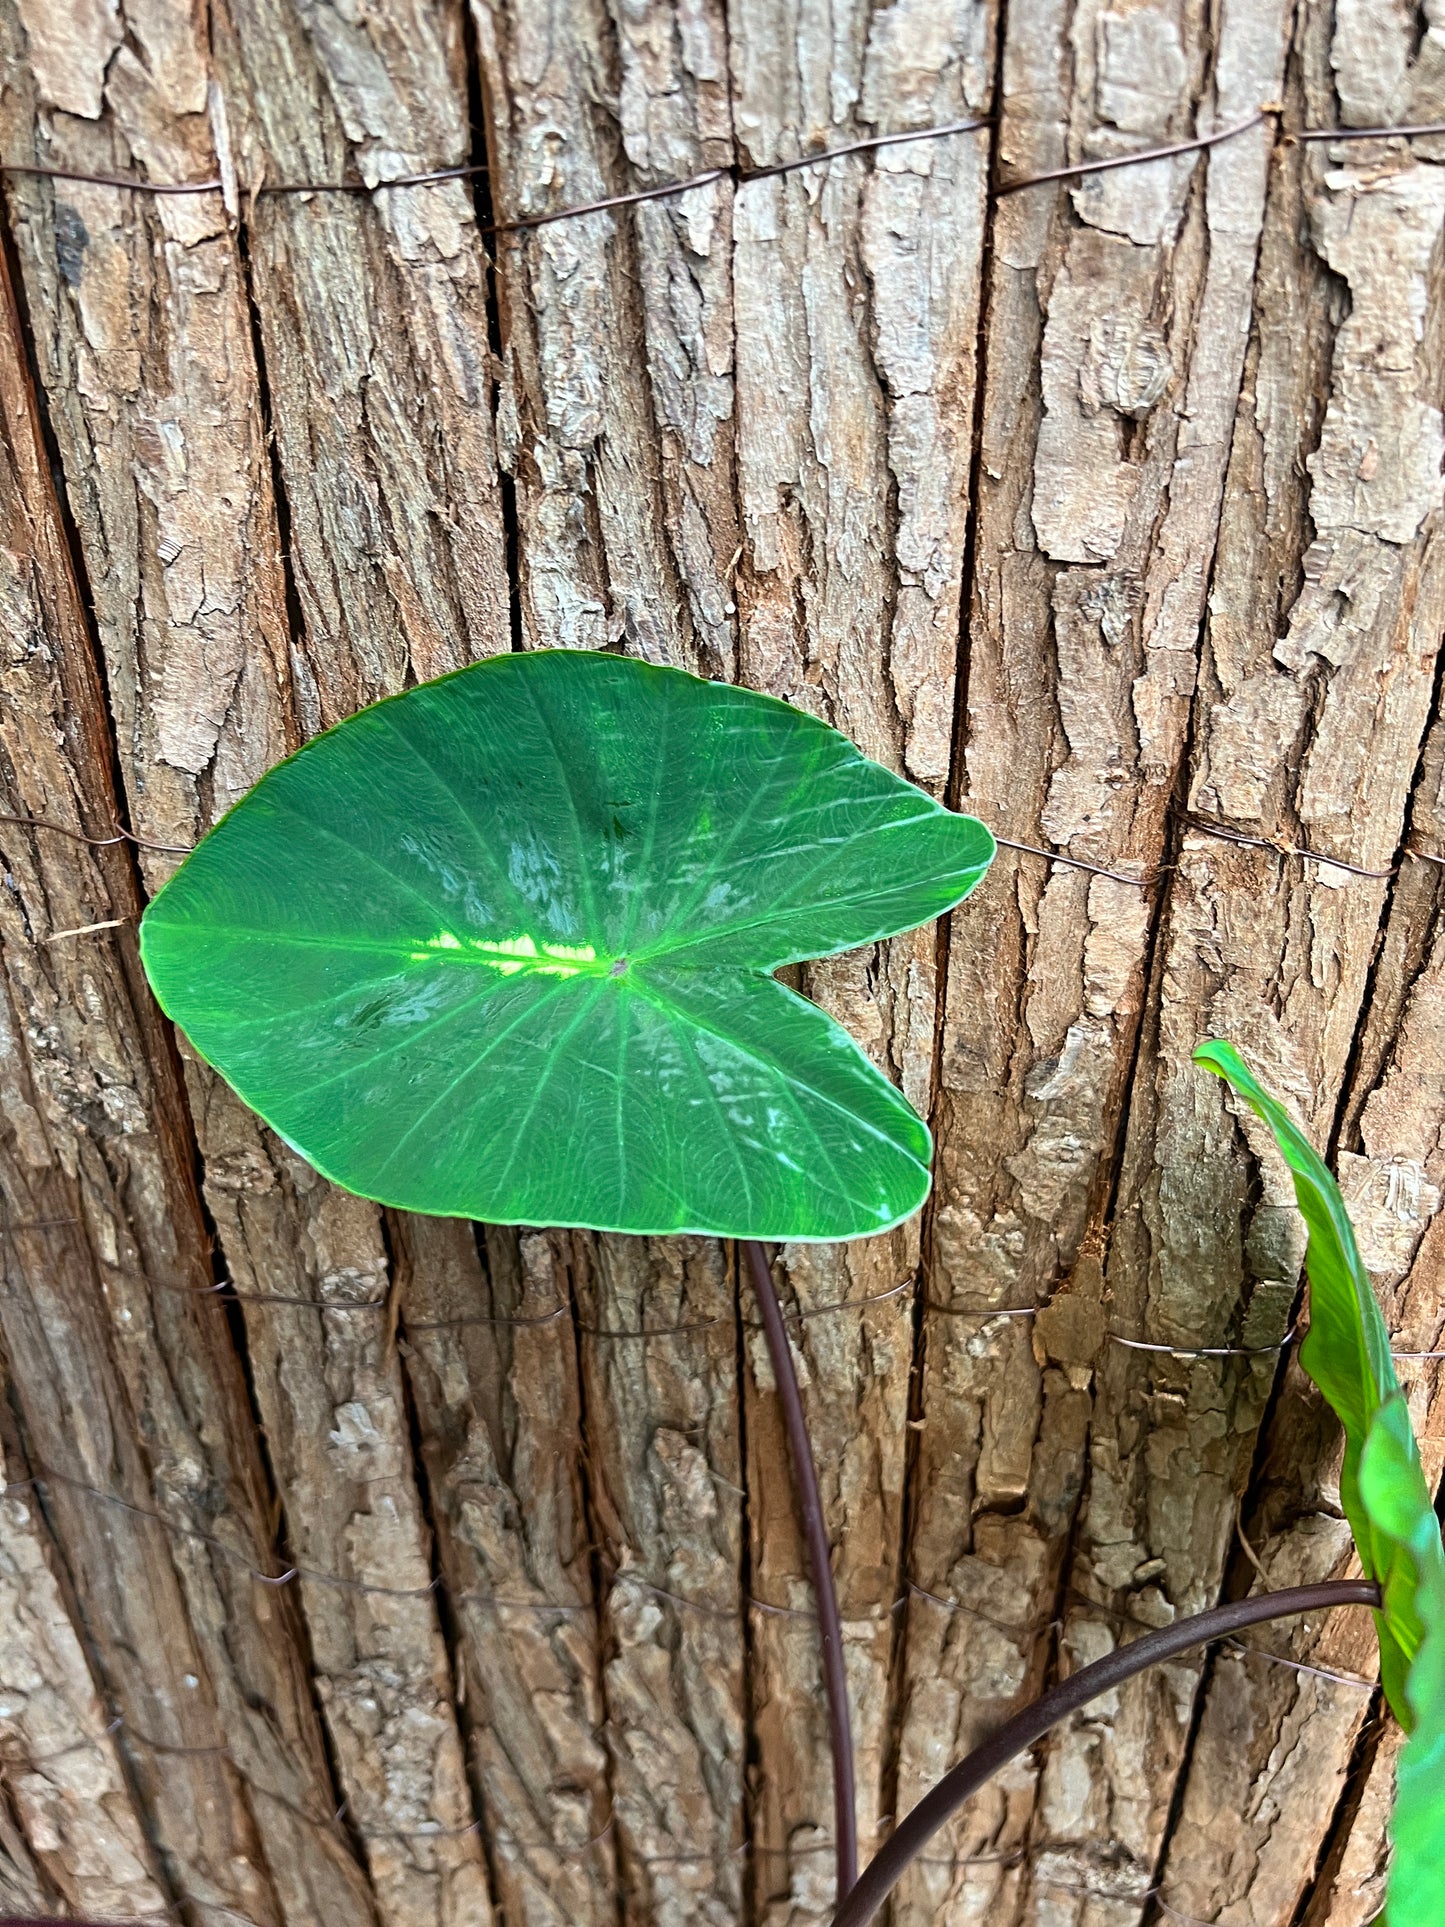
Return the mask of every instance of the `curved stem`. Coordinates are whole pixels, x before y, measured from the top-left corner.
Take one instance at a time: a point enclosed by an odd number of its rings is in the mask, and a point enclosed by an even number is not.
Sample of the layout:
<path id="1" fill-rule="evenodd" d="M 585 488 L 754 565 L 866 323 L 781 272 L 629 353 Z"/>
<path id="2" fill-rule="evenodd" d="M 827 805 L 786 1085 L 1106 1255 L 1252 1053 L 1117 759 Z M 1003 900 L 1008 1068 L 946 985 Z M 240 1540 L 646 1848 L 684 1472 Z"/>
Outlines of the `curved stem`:
<path id="1" fill-rule="evenodd" d="M 941 1825 L 1000 1768 L 1043 1736 L 1064 1717 L 1149 1667 L 1195 1646 L 1255 1624 L 1323 1608 L 1355 1604 L 1379 1607 L 1381 1594 L 1375 1582 L 1352 1579 L 1284 1589 L 1220 1606 L 1144 1635 L 1074 1673 L 1008 1720 L 996 1734 L 955 1766 L 902 1821 L 837 1910 L 831 1927 L 867 1927 L 911 1862 Z"/>
<path id="2" fill-rule="evenodd" d="M 742 1240 L 781 1403 L 818 1616 L 834 1786 L 834 1831 L 839 1902 L 852 1891 L 859 1876 L 853 1748 L 839 1610 L 831 1563 L 831 1553 L 802 1398 L 782 1314 L 763 1247 L 755 1240 Z"/>

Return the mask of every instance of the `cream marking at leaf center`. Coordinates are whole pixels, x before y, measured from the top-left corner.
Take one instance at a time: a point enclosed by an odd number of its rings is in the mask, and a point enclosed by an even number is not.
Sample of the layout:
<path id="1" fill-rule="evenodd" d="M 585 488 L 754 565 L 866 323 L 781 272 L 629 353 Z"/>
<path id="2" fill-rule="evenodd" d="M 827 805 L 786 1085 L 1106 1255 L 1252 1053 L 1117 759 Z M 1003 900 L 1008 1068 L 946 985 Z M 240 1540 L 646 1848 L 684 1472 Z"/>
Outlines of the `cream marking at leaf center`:
<path id="1" fill-rule="evenodd" d="M 440 957 L 494 969 L 506 977 L 523 972 L 560 977 L 617 974 L 611 959 L 599 959 L 593 945 L 573 946 L 544 942 L 540 945 L 528 934 L 495 941 L 462 937 L 445 930 L 409 954 L 411 962 L 423 962 Z"/>

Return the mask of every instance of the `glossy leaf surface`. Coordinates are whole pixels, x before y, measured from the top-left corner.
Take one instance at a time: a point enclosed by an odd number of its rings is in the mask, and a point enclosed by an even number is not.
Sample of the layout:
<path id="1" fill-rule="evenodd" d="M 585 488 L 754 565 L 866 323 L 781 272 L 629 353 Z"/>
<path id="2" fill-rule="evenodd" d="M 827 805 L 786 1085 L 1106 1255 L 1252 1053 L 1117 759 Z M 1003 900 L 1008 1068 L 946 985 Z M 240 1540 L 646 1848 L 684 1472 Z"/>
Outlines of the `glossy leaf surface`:
<path id="1" fill-rule="evenodd" d="M 1391 1355 L 1388 1334 L 1358 1249 L 1343 1199 L 1329 1169 L 1283 1106 L 1253 1077 L 1232 1045 L 1216 1039 L 1198 1048 L 1194 1060 L 1223 1077 L 1269 1126 L 1292 1173 L 1298 1203 L 1309 1232 L 1306 1265 L 1310 1287 L 1310 1323 L 1300 1349 L 1300 1361 L 1344 1425 L 1345 1452 L 1340 1481 L 1341 1499 L 1365 1572 L 1382 1586 L 1383 1610 L 1375 1615 L 1380 1637 L 1382 1683 L 1395 1715 L 1408 1727 L 1412 1721 L 1406 1681 L 1425 1634 L 1418 1574 L 1422 1546 L 1445 1568 L 1439 1532 Z M 1372 1477 L 1362 1485 L 1362 1460 L 1369 1440 L 1374 1454 Z"/>
<path id="2" fill-rule="evenodd" d="M 1390 1829 L 1394 1847 L 1387 1908 L 1389 1927 L 1438 1927 L 1445 1918 L 1445 1560 L 1438 1521 L 1430 1503 L 1403 1396 L 1382 1407 L 1371 1428 L 1362 1457 L 1361 1484 L 1366 1506 L 1380 1531 L 1391 1530 L 1400 1550 L 1397 1584 L 1410 1586 L 1412 1610 L 1424 1631 L 1411 1665 L 1405 1688 L 1413 1726 L 1398 1767 L 1396 1799 Z"/>
<path id="3" fill-rule="evenodd" d="M 925 1124 L 831 1018 L 772 979 L 776 967 L 873 941 L 938 916 L 974 887 L 994 853 L 989 833 L 883 769 L 818 720 L 755 693 L 609 655 L 561 651 L 498 656 L 358 713 L 268 773 L 189 857 L 144 916 L 141 953 L 160 1003 L 244 1098 L 322 1172 L 355 1192 L 404 1208 L 497 1221 L 786 1239 L 839 1239 L 878 1231 L 910 1215 L 927 1193 L 931 1147 Z"/>

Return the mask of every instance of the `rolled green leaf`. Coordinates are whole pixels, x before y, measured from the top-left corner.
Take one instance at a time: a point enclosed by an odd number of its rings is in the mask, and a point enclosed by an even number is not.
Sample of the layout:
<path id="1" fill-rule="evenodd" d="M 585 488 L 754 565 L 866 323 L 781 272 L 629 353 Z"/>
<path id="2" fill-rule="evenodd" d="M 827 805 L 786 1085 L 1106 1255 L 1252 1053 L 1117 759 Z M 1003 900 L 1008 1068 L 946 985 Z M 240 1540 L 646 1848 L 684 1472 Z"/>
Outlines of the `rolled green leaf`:
<path id="1" fill-rule="evenodd" d="M 1410 1736 L 1401 1756 L 1390 1831 L 1394 1845 L 1387 1904 L 1388 1927 L 1439 1927 L 1445 1920 L 1445 1560 L 1439 1523 L 1430 1501 L 1405 1401 L 1399 1394 L 1380 1408 L 1370 1427 L 1360 1462 L 1360 1493 L 1378 1539 L 1387 1534 L 1395 1555 L 1388 1563 L 1385 1615 L 1397 1625 L 1416 1625 L 1422 1633 L 1403 1687 L 1410 1717 Z"/>
<path id="2" fill-rule="evenodd" d="M 1380 1582 L 1385 1603 L 1376 1618 L 1380 1639 L 1382 1684 L 1396 1716 L 1408 1727 L 1411 1719 L 1405 1681 L 1424 1632 L 1408 1558 L 1396 1533 L 1374 1514 L 1360 1486 L 1361 1457 L 1372 1425 L 1385 1407 L 1402 1400 L 1385 1325 L 1368 1278 L 1338 1186 L 1324 1162 L 1283 1106 L 1255 1079 L 1231 1043 L 1216 1039 L 1197 1048 L 1193 1060 L 1225 1079 L 1271 1129 L 1293 1176 L 1298 1204 L 1308 1227 L 1309 1328 L 1300 1348 L 1300 1362 L 1343 1423 L 1345 1452 L 1340 1484 L 1341 1499 L 1366 1575 Z M 1421 1472 L 1418 1484 L 1428 1511 L 1429 1502 Z"/>
<path id="3" fill-rule="evenodd" d="M 501 655 L 360 712 L 270 771 L 193 852 L 145 913 L 141 955 L 160 1004 L 247 1102 L 324 1174 L 358 1194 L 425 1213 L 643 1233 L 696 1232 L 774 1240 L 850 1238 L 886 1229 L 917 1210 L 928 1190 L 932 1147 L 926 1125 L 832 1018 L 773 979 L 777 967 L 875 941 L 938 916 L 975 887 L 995 852 L 989 831 L 896 777 L 813 717 L 749 691 L 603 653 L 554 651 Z"/>

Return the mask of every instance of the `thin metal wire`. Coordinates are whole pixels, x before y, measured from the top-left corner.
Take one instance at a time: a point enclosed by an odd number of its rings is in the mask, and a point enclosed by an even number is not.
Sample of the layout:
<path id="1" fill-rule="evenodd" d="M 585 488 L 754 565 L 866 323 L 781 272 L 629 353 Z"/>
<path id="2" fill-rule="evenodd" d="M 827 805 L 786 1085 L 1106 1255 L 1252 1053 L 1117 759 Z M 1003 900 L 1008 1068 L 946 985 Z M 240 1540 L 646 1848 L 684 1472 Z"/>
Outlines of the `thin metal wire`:
<path id="1" fill-rule="evenodd" d="M 47 1465 L 33 1476 L 0 1486 L 0 1497 L 19 1490 L 41 1488 L 50 1480 L 153 1522 L 172 1533 L 209 1546 L 241 1566 L 261 1583 L 278 1588 L 299 1578 L 361 1594 L 399 1598 L 423 1598 L 437 1591 L 437 1579 L 419 1588 L 399 1588 L 366 1583 L 302 1565 L 292 1565 L 280 1574 L 269 1573 L 254 1564 L 245 1554 L 212 1534 L 167 1518 L 164 1514 L 99 1488 Z"/>
<path id="2" fill-rule="evenodd" d="M 386 1297 L 353 1301 L 332 1300 L 285 1294 L 249 1292 L 237 1288 L 228 1280 L 205 1286 L 189 1286 L 177 1285 L 165 1280 L 147 1280 L 159 1289 L 177 1296 L 218 1299 L 223 1302 L 256 1303 L 315 1308 L 328 1311 L 354 1311 L 384 1309 L 391 1302 Z"/>
<path id="3" fill-rule="evenodd" d="M 767 1615 L 816 1621 L 818 1616 L 815 1610 L 786 1606 L 764 1600 L 750 1593 L 747 1597 L 747 1605 Z"/>
<path id="4" fill-rule="evenodd" d="M 1295 1335 L 1296 1327 L 1292 1325 L 1279 1342 L 1257 1347 L 1184 1347 L 1168 1344 L 1129 1339 L 1113 1332 L 1107 1334 L 1111 1342 L 1132 1350 L 1184 1357 L 1251 1357 L 1277 1353 L 1286 1348 Z"/>
<path id="5" fill-rule="evenodd" d="M 786 1309 L 781 1313 L 785 1322 L 804 1322 L 813 1318 L 856 1309 L 890 1300 L 914 1289 L 915 1280 L 911 1277 L 894 1287 L 879 1292 L 858 1297 L 828 1302 L 818 1306 Z M 746 1319 L 741 1320 L 744 1329 L 763 1330 L 762 1321 Z"/>
<path id="6" fill-rule="evenodd" d="M 1400 137 L 1421 137 L 1445 134 L 1445 122 L 1405 124 L 1361 128 L 1303 130 L 1287 137 L 1298 142 L 1341 141 L 1347 142 Z"/>
<path id="7" fill-rule="evenodd" d="M 564 220 L 680 195 L 727 178 L 743 186 L 863 152 L 979 131 L 993 125 L 992 117 L 985 116 L 873 136 L 757 168 L 727 163 L 677 180 L 540 213 L 484 225 L 482 233 L 523 231 Z M 1226 127 L 1174 143 L 1066 165 L 998 185 L 996 199 L 1036 186 L 1206 150 L 1277 118 L 1280 110 L 1273 103 Z M 490 173 L 483 161 L 422 171 L 369 183 L 364 180 L 258 183 L 247 199 L 310 194 L 365 194 L 454 183 Z M 224 193 L 226 184 L 219 176 L 179 183 L 26 162 L 0 162 L 0 174 L 95 185 L 155 196 Z M 1291 142 L 1344 142 L 1437 135 L 1445 131 L 1445 123 L 1402 124 L 1376 127 L 1307 129 L 1282 137 Z"/>
<path id="8" fill-rule="evenodd" d="M 613 1573 L 611 1584 L 629 1584 L 705 1616 L 727 1619 L 736 1619 L 740 1616 L 738 1606 L 719 1607 L 685 1596 L 646 1579 L 634 1572 L 624 1569 Z"/>
<path id="9" fill-rule="evenodd" d="M 1269 850 L 1282 857 L 1292 857 L 1325 865 L 1366 880 L 1388 880 L 1398 874 L 1399 865 L 1386 870 L 1374 870 L 1286 842 L 1235 832 L 1190 814 L 1184 820 L 1199 833 L 1243 845 Z M 1161 866 L 1140 878 L 1056 851 L 1028 844 L 993 833 L 995 843 L 1001 848 L 1096 875 L 1133 888 L 1147 890 L 1160 880 L 1167 866 Z M 51 831 L 94 847 L 108 847 L 123 841 L 155 852 L 186 855 L 194 846 L 169 845 L 150 840 L 122 828 L 108 836 L 93 836 L 48 819 L 0 812 L 0 822 Z M 123 918 L 56 933 L 40 941 L 52 941 L 61 936 L 76 936 L 119 926 Z M 1445 856 L 1407 847 L 1403 856 L 1445 867 Z M 618 202 L 656 197 L 663 189 L 636 196 L 618 197 Z M 589 209 L 568 209 L 546 217 L 549 221 Z M 649 1336 L 646 1332 L 595 1333 L 599 1336 Z M 842 153 L 856 151 L 848 148 L 831 151 Z M 612 201 L 588 206 L 611 206 Z M 786 166 L 769 172 L 785 172 Z"/>
<path id="10" fill-rule="evenodd" d="M 1398 874 L 1399 865 L 1387 870 L 1372 870 L 1348 861 L 1276 840 L 1235 832 L 1191 815 L 1185 819 L 1193 830 L 1216 838 L 1328 866 L 1363 879 L 1387 880 Z M 1169 866 L 1161 866 L 1140 878 L 1056 851 L 1028 844 L 993 833 L 995 843 L 1002 848 L 1145 890 L 1156 884 Z M 47 819 L 0 813 L 0 822 L 55 832 L 93 847 L 109 847 L 123 841 L 155 852 L 186 855 L 194 846 L 166 845 L 122 829 L 109 836 L 93 836 Z M 116 919 L 55 933 L 39 941 L 54 941 L 60 937 L 84 935 L 119 926 L 128 919 Z M 1408 847 L 1403 856 L 1445 867 L 1445 856 Z M 546 218 L 551 221 L 582 210 L 571 209 Z M 656 198 L 651 194 L 618 198 L 625 200 Z M 623 1336 L 652 1334 L 619 1333 Z M 851 152 L 852 148 L 833 151 Z"/>
<path id="11" fill-rule="evenodd" d="M 909 1580 L 905 1582 L 906 1592 L 894 1603 L 893 1612 L 906 1605 L 910 1596 L 917 1596 L 947 1610 L 983 1620 L 1016 1641 L 1035 1638 L 1053 1622 L 1049 1616 L 1045 1616 L 1021 1627 L 1013 1625 L 960 1600 L 943 1597 Z"/>
<path id="12" fill-rule="evenodd" d="M 1031 1317 L 1047 1307 L 1043 1305 L 1020 1307 L 986 1308 L 953 1306 L 931 1298 L 924 1298 L 924 1309 L 937 1315 L 964 1318 L 977 1318 L 987 1322 L 996 1318 Z"/>
<path id="13" fill-rule="evenodd" d="M 1363 1688 L 1373 1692 L 1377 1682 L 1358 1676 L 1350 1675 L 1298 1661 L 1262 1648 L 1249 1646 L 1230 1638 L 1222 1643 L 1227 1649 L 1241 1656 L 1259 1658 L 1299 1673 L 1321 1678 L 1328 1681 Z"/>
<path id="14" fill-rule="evenodd" d="M 954 1869 L 976 1866 L 1007 1866 L 1022 1864 L 1027 1859 L 1027 1848 L 1021 1847 L 1000 1852 L 952 1856 L 915 1856 L 911 1864 Z M 834 1842 L 828 1838 L 811 1839 L 804 1845 L 791 1842 L 782 1846 L 772 1846 L 758 1842 L 749 1843 L 733 1851 L 733 1857 L 750 1851 L 759 1857 L 792 1859 L 833 1852 Z M 702 1859 L 713 1857 L 699 1855 L 678 1857 Z"/>
<path id="15" fill-rule="evenodd" d="M 1233 139 L 1273 118 L 1279 110 L 1273 107 L 1263 107 L 1247 117 L 1209 134 L 1166 145 L 1105 158 L 1086 161 L 1045 171 L 1022 179 L 1001 183 L 995 191 L 995 198 L 1001 198 L 1034 186 L 1200 151 Z"/>
<path id="16" fill-rule="evenodd" d="M 974 131 L 990 125 L 988 118 L 955 122 L 900 134 L 874 137 L 763 167 L 745 168 L 735 164 L 716 167 L 678 181 L 609 196 L 557 210 L 479 225 L 480 234 L 500 234 L 531 230 L 569 218 L 631 206 L 679 195 L 727 178 L 741 187 L 866 150 Z"/>
<path id="17" fill-rule="evenodd" d="M 695 1334 L 715 1329 L 720 1326 L 733 1323 L 731 1314 L 720 1314 L 712 1318 L 667 1326 L 607 1327 L 578 1323 L 576 1329 L 581 1335 L 603 1340 L 650 1339 Z"/>
<path id="18" fill-rule="evenodd" d="M 724 1326 L 734 1326 L 735 1315 L 731 1312 L 710 1318 L 662 1326 L 612 1327 L 578 1322 L 575 1328 L 581 1335 L 602 1340 L 646 1340 L 698 1334 Z M 799 1322 L 816 1317 L 855 1309 L 888 1300 L 912 1289 L 915 1281 L 910 1277 L 902 1283 L 879 1293 L 831 1302 L 820 1306 L 786 1310 L 782 1313 L 785 1322 Z M 537 1320 L 485 1320 L 481 1322 L 524 1323 L 547 1323 L 568 1309 L 563 1307 Z M 761 1320 L 742 1318 L 743 1329 L 764 1330 Z M 418 1325 L 403 1317 L 406 1330 L 430 1329 L 428 1325 Z"/>
<path id="19" fill-rule="evenodd" d="M 1180 1923 L 1182 1927 L 1210 1927 L 1210 1923 L 1205 1922 L 1198 1917 L 1186 1914 L 1176 1908 L 1165 1898 L 1160 1890 L 1156 1888 L 1151 1890 L 1141 1898 L 1152 1899 L 1159 1908 L 1172 1919 Z"/>
<path id="20" fill-rule="evenodd" d="M 197 1746 L 161 1741 L 146 1733 L 122 1714 L 116 1714 L 98 1735 L 88 1735 L 50 1753 L 41 1755 L 27 1755 L 17 1763 L 29 1769 L 83 1749 L 104 1750 L 114 1737 L 122 1734 L 126 1744 L 137 1744 L 163 1757 L 225 1757 L 234 1760 L 234 1749 L 225 1742 Z M 267 1794 L 304 1822 L 337 1833 L 341 1838 L 355 1837 L 363 1840 L 449 1838 L 462 1837 L 482 1830 L 480 1820 L 459 1828 L 424 1826 L 413 1829 L 359 1830 L 349 1837 L 341 1827 L 342 1816 L 354 1809 L 351 1800 L 344 1798 L 334 1814 L 314 1814 L 270 1790 Z"/>
<path id="21" fill-rule="evenodd" d="M 0 174 L 42 178 L 122 189 L 149 195 L 191 195 L 222 190 L 223 184 L 220 178 L 181 183 L 153 182 L 140 178 L 60 168 L 34 163 L 11 162 L 0 164 Z"/>
<path id="22" fill-rule="evenodd" d="M 500 1611 L 534 1612 L 539 1614 L 592 1615 L 595 1608 L 589 1603 L 576 1601 L 568 1602 L 535 1601 L 510 1599 L 468 1588 L 452 1595 L 456 1603 L 474 1605 Z"/>
<path id="23" fill-rule="evenodd" d="M 386 1297 L 352 1301 L 244 1291 L 227 1281 L 205 1286 L 184 1286 L 157 1279 L 150 1281 L 159 1289 L 177 1295 L 233 1302 L 289 1306 L 337 1312 L 387 1309 L 392 1301 Z M 561 1304 L 546 1313 L 532 1315 L 466 1314 L 446 1319 L 416 1321 L 402 1313 L 401 1324 L 406 1332 L 439 1331 L 471 1326 L 542 1327 L 567 1317 L 571 1307 Z M 698 1333 L 735 1322 L 732 1314 L 722 1314 L 710 1319 L 667 1326 L 624 1328 L 580 1324 L 575 1328 L 584 1335 L 601 1339 L 651 1339 Z M 796 1322 L 886 1301 L 914 1288 L 912 1279 L 878 1293 L 784 1312 L 785 1321 Z M 0 1235 L 17 1230 L 38 1228 L 45 1223 L 74 1224 L 78 1219 L 36 1221 L 30 1225 L 0 1225 Z M 761 1320 L 742 1319 L 744 1329 L 762 1329 Z"/>
<path id="24" fill-rule="evenodd" d="M 552 1324 L 568 1316 L 571 1306 L 561 1305 L 544 1314 L 525 1315 L 469 1314 L 450 1319 L 414 1321 L 403 1312 L 401 1318 L 402 1329 L 407 1332 L 436 1331 L 477 1326 L 540 1327 Z"/>
<path id="25" fill-rule="evenodd" d="M 389 1296 L 351 1301 L 287 1294 L 252 1292 L 237 1288 L 229 1279 L 205 1286 L 181 1286 L 162 1279 L 147 1279 L 148 1285 L 176 1296 L 213 1299 L 223 1302 L 249 1303 L 314 1309 L 326 1312 L 384 1311 L 393 1303 Z M 520 1327 L 548 1325 L 567 1316 L 570 1308 L 563 1304 L 546 1313 L 534 1315 L 464 1314 L 450 1319 L 415 1321 L 402 1314 L 402 1327 L 410 1333 L 484 1325 Z M 0 1237 L 17 1231 L 81 1223 L 78 1218 L 0 1224 Z"/>
<path id="26" fill-rule="evenodd" d="M 1147 889 L 1158 879 L 1159 871 L 1143 878 L 1131 876 L 1054 851 L 1012 840 L 993 832 L 995 843 L 1000 847 L 1074 868 L 1137 888 Z"/>
<path id="27" fill-rule="evenodd" d="M 564 220 L 680 195 L 725 178 L 743 186 L 862 152 L 982 130 L 992 124 L 990 117 L 978 117 L 899 132 L 877 135 L 756 168 L 729 163 L 681 179 L 537 214 L 478 225 L 483 235 L 523 231 Z M 363 180 L 290 183 L 259 183 L 247 198 L 333 193 L 360 194 L 457 182 L 491 172 L 485 162 L 424 171 L 369 183 Z M 224 192 L 224 182 L 219 178 L 180 183 L 154 182 L 138 178 L 65 169 L 29 163 L 3 163 L 0 173 L 73 181 L 156 195 Z"/>
<path id="28" fill-rule="evenodd" d="M 587 1840 L 574 1847 L 562 1847 L 550 1841 L 534 1842 L 524 1841 L 505 1833 L 490 1836 L 495 1843 L 521 1852 L 548 1854 L 560 1860 L 578 1859 L 589 1853 L 612 1833 L 616 1825 L 616 1814 L 609 1816 L 602 1828 Z"/>
<path id="29" fill-rule="evenodd" d="M 422 1826 L 409 1829 L 356 1829 L 356 1837 L 365 1842 L 384 1840 L 411 1840 L 464 1838 L 481 1832 L 483 1824 L 478 1820 L 461 1827 Z M 344 1802 L 337 1816 L 349 1809 L 349 1802 Z"/>
<path id="30" fill-rule="evenodd" d="M 260 183 L 247 194 L 249 199 L 318 193 L 366 194 L 387 189 L 404 189 L 459 181 L 487 174 L 489 170 L 486 163 L 469 163 L 379 180 L 373 184 L 363 180 L 308 183 Z"/>
<path id="31" fill-rule="evenodd" d="M 1364 879 L 1375 880 L 1389 880 L 1398 874 L 1398 865 L 1385 870 L 1370 869 L 1345 860 L 1281 841 L 1235 832 L 1188 813 L 1183 817 L 1188 827 L 1217 839 L 1268 850 L 1281 857 L 1290 857 L 1326 865 Z M 1410 855 L 1424 855 L 1411 850 Z"/>
<path id="32" fill-rule="evenodd" d="M 32 828 L 48 830 L 93 847 L 108 847 L 121 842 L 129 842 L 139 847 L 165 853 L 188 854 L 192 846 L 171 846 L 149 840 L 119 827 L 113 834 L 101 837 L 93 836 L 52 820 L 25 815 L 0 813 L 0 823 Z"/>
<path id="33" fill-rule="evenodd" d="M 856 153 L 981 130 L 992 125 L 992 117 L 984 116 L 966 119 L 898 133 L 867 137 L 819 153 L 799 156 L 787 161 L 738 170 L 738 179 L 745 184 L 793 172 L 819 162 Z"/>
<path id="34" fill-rule="evenodd" d="M 64 1758 L 75 1752 L 85 1749 L 103 1750 L 107 1740 L 115 1734 L 124 1723 L 118 1715 L 104 1727 L 99 1735 L 87 1735 L 44 1754 L 26 1754 L 23 1760 L 12 1762 L 7 1759 L 4 1764 L 18 1764 L 28 1768 L 44 1765 L 52 1761 Z"/>

